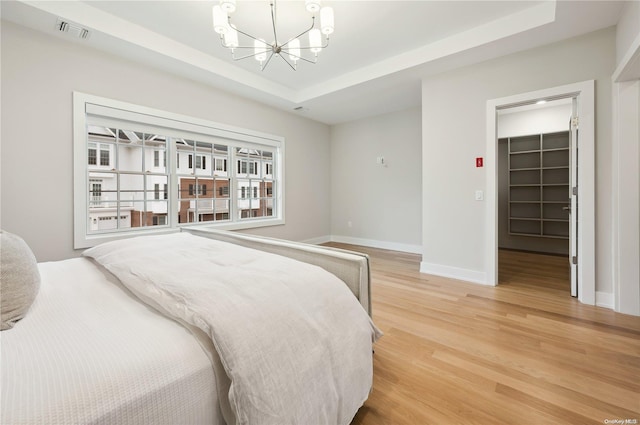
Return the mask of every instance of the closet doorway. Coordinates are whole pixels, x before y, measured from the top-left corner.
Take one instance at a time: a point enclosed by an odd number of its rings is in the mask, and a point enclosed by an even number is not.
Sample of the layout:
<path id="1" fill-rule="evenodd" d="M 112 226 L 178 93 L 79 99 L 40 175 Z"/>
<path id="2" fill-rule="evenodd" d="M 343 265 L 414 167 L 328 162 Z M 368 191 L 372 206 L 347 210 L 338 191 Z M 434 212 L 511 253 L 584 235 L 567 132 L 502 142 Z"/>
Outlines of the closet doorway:
<path id="1" fill-rule="evenodd" d="M 570 267 L 571 293 L 584 303 L 595 305 L 595 228 L 594 81 L 588 81 L 487 101 L 487 241 L 486 254 L 487 284 L 498 285 L 498 246 L 527 251 L 547 252 L 555 255 L 563 255 Z M 551 109 L 556 109 L 558 123 L 535 127 L 531 122 L 523 125 L 525 113 L 531 114 L 548 115 Z M 506 150 L 506 158 L 501 161 L 499 153 Z"/>
<path id="2" fill-rule="evenodd" d="M 499 109 L 497 113 L 498 157 L 498 264 L 500 284 L 524 283 L 533 288 L 543 287 L 577 295 L 577 282 L 574 266 L 572 270 L 576 244 L 571 245 L 571 236 L 577 235 L 574 229 L 576 222 L 572 207 L 572 188 L 577 186 L 575 175 L 576 162 L 571 160 L 577 153 L 576 135 L 571 134 L 577 98 L 564 98 L 549 101 L 540 100 L 533 104 Z"/>

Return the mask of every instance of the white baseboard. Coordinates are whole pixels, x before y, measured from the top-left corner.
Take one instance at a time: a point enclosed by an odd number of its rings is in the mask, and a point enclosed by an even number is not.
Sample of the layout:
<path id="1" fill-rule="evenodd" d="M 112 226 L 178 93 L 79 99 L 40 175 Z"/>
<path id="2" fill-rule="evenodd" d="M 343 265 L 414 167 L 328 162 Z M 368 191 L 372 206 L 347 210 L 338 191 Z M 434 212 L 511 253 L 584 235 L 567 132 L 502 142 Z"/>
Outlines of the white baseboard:
<path id="1" fill-rule="evenodd" d="M 351 237 L 335 235 L 330 236 L 332 242 L 344 243 L 348 244 L 365 246 L 370 247 L 410 253 L 421 254 L 423 248 L 419 245 L 406 244 L 393 242 L 384 241 Z"/>
<path id="2" fill-rule="evenodd" d="M 435 275 L 443 277 L 456 279 L 478 284 L 494 286 L 487 283 L 486 278 L 486 273 L 478 271 L 443 265 L 421 262 L 420 265 L 420 272 L 422 273 Z"/>
<path id="3" fill-rule="evenodd" d="M 614 298 L 613 293 L 596 291 L 595 296 L 595 302 L 596 306 L 602 307 L 605 308 L 614 309 Z"/>
<path id="4" fill-rule="evenodd" d="M 330 242 L 332 241 L 331 236 L 327 235 L 325 236 L 324 236 L 308 239 L 299 242 L 317 245 L 325 243 Z"/>

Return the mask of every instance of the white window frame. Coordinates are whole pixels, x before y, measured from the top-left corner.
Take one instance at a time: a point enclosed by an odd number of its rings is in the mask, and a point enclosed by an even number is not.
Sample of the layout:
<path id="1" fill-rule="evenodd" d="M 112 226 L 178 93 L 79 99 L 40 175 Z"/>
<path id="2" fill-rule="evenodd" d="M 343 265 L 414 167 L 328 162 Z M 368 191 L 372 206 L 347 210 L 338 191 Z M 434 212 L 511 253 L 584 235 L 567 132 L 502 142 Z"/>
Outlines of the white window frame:
<path id="1" fill-rule="evenodd" d="M 98 166 L 99 162 L 98 155 L 99 157 L 99 143 L 94 143 L 96 147 L 88 147 L 88 152 L 92 151 L 93 155 L 92 156 L 88 154 L 88 165 Z M 90 159 L 94 159 L 94 163 L 91 163 Z"/>
<path id="2" fill-rule="evenodd" d="M 107 168 L 111 166 L 111 154 L 110 150 L 106 149 L 101 149 L 101 147 L 98 151 L 99 155 L 98 159 L 99 163 L 98 165 L 101 167 L 107 167 Z M 106 153 L 106 164 L 103 164 L 103 153 Z"/>
<path id="3" fill-rule="evenodd" d="M 207 227 L 228 230 L 246 229 L 285 224 L 285 190 L 285 141 L 283 137 L 255 131 L 138 105 L 79 92 L 73 92 L 74 161 L 74 248 L 78 249 L 90 247 L 106 241 L 147 234 L 158 234 L 179 232 L 181 227 Z M 236 218 L 234 197 L 230 197 L 230 205 L 232 209 L 229 213 L 230 220 L 209 222 L 179 224 L 177 219 L 178 203 L 178 191 L 170 190 L 168 204 L 169 213 L 167 217 L 167 226 L 119 229 L 118 231 L 95 234 L 88 234 L 88 225 L 89 185 L 87 157 L 88 142 L 87 137 L 88 114 L 92 115 L 91 121 L 100 120 L 120 122 L 127 121 L 146 128 L 157 128 L 159 133 L 169 137 L 179 138 L 186 134 L 196 135 L 209 140 L 215 140 L 232 148 L 249 146 L 256 149 L 268 149 L 274 153 L 274 175 L 275 197 L 273 197 L 275 215 L 271 217 L 259 217 L 240 220 Z M 178 184 L 176 161 L 169 161 L 169 188 L 176 188 Z M 228 170 L 230 181 L 229 194 L 236 193 L 236 178 L 243 178 Z M 177 154 L 175 143 L 170 142 L 165 157 L 175 158 Z M 234 154 L 230 154 L 229 161 L 235 162 Z"/>
<path id="4" fill-rule="evenodd" d="M 227 158 L 220 158 L 214 157 L 214 162 L 215 166 L 214 171 L 227 172 Z"/>

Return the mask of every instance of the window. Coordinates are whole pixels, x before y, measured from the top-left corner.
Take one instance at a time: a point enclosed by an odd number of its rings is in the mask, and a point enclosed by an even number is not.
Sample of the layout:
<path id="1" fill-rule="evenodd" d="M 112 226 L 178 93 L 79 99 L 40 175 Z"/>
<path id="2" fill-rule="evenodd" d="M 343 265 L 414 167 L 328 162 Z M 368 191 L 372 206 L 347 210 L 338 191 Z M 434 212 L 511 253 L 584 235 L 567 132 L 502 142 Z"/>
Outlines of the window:
<path id="1" fill-rule="evenodd" d="M 167 217 L 165 216 L 160 216 L 154 215 L 152 218 L 152 224 L 155 226 L 162 226 L 167 224 Z"/>
<path id="2" fill-rule="evenodd" d="M 92 182 L 91 185 L 91 201 L 95 202 L 101 200 L 102 192 L 102 184 L 100 183 Z"/>
<path id="3" fill-rule="evenodd" d="M 100 153 L 100 165 L 103 166 L 109 166 L 110 162 L 110 155 L 108 150 L 101 150 Z"/>
<path id="4" fill-rule="evenodd" d="M 284 140 L 278 137 L 130 104 L 74 92 L 74 157 L 81 161 L 74 161 L 74 247 L 85 248 L 106 240 L 115 239 L 134 233 L 174 231 L 183 225 L 212 224 L 224 229 L 239 229 L 280 224 L 284 223 L 282 175 L 272 172 L 283 169 Z M 177 161 L 166 161 L 168 155 Z M 238 168 L 227 166 L 236 163 Z"/>
<path id="5" fill-rule="evenodd" d="M 215 171 L 226 172 L 227 170 L 227 159 L 216 158 L 215 161 Z"/>
<path id="6" fill-rule="evenodd" d="M 95 145 L 95 143 L 93 147 L 89 147 L 88 152 L 88 164 L 91 165 L 97 165 L 97 151 Z"/>
<path id="7" fill-rule="evenodd" d="M 188 192 L 189 196 L 206 195 L 207 191 L 206 185 L 204 184 L 198 184 L 194 186 L 193 184 L 189 184 L 188 187 Z"/>
<path id="8" fill-rule="evenodd" d="M 199 169 L 205 169 L 206 171 L 206 157 L 201 155 L 197 155 L 196 158 L 196 168 Z M 191 159 L 191 154 L 190 157 Z"/>
<path id="9" fill-rule="evenodd" d="M 110 151 L 111 149 L 109 144 L 99 143 L 88 143 L 87 160 L 87 164 L 90 166 L 98 166 L 106 167 L 110 166 Z M 100 140 L 100 137 L 96 137 L 95 141 L 96 140 Z"/>
<path id="10" fill-rule="evenodd" d="M 246 174 L 257 175 L 258 171 L 258 163 L 254 161 L 238 160 L 237 167 L 238 171 L 238 174 Z"/>

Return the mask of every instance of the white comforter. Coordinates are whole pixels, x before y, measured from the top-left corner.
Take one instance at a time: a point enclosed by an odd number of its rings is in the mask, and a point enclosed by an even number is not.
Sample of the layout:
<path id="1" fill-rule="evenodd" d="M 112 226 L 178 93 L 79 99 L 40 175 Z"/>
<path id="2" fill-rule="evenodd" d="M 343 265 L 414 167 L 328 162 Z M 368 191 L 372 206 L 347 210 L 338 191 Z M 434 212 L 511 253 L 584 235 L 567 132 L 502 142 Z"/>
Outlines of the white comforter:
<path id="1" fill-rule="evenodd" d="M 231 381 L 228 397 L 235 419 L 224 418 L 239 424 L 348 424 L 367 397 L 372 384 L 372 344 L 380 334 L 364 310 L 343 282 L 323 269 L 283 257 L 185 233 L 169 235 L 150 236 L 108 243 L 90 249 L 85 252 L 117 276 L 125 285 L 142 299 L 178 319 L 201 329 L 210 336 Z"/>
<path id="2" fill-rule="evenodd" d="M 86 257 L 38 264 L 42 280 L 39 293 L 25 318 L 19 321 L 15 327 L 0 333 L 0 425 L 74 425 L 79 424 L 106 425 L 204 425 L 224 424 L 223 415 L 218 408 L 216 378 L 211 361 L 191 333 L 179 324 L 147 307 L 121 286 L 115 277 Z"/>

